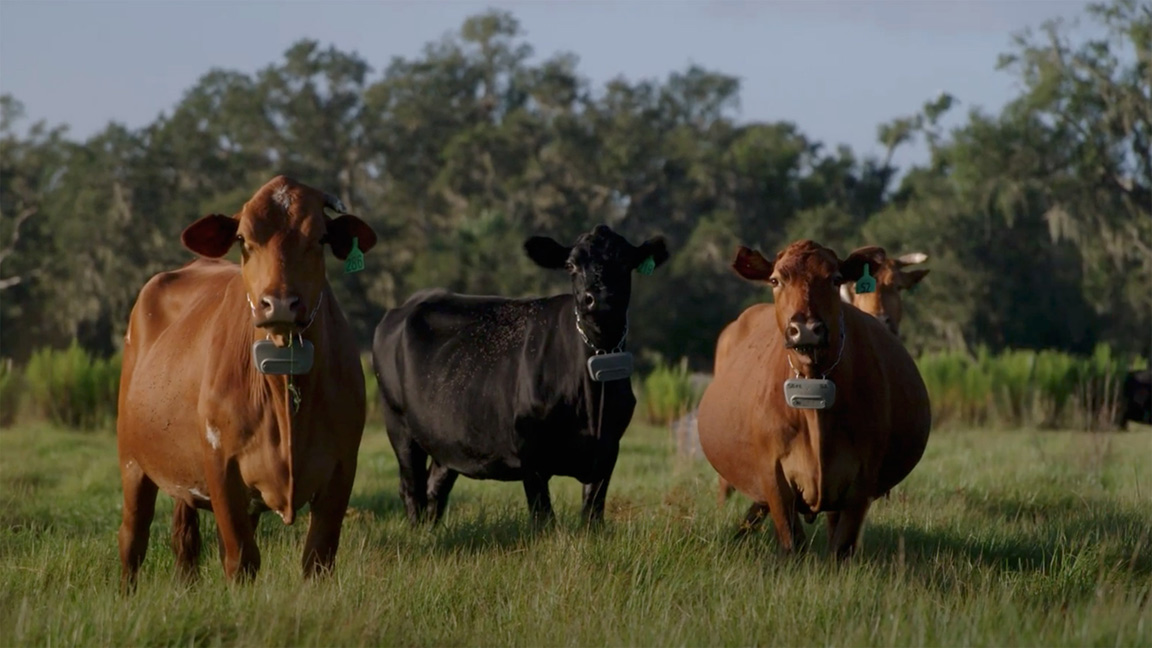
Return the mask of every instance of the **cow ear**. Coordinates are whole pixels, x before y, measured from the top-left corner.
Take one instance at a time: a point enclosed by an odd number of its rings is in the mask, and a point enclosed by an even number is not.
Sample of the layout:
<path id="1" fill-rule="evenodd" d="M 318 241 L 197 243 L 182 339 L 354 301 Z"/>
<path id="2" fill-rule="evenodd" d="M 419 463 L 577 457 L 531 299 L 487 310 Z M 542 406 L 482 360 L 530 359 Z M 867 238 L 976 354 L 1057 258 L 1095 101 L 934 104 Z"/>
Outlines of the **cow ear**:
<path id="1" fill-rule="evenodd" d="M 368 252 L 377 243 L 377 237 L 373 229 L 366 223 L 356 216 L 349 214 L 343 214 L 334 219 L 325 216 L 326 226 L 326 233 L 323 241 L 329 245 L 334 255 L 341 260 L 345 260 L 353 248 L 353 239 L 356 239 L 357 248 L 364 253 Z"/>
<path id="2" fill-rule="evenodd" d="M 184 229 L 181 235 L 182 244 L 191 251 L 202 256 L 212 258 L 218 258 L 227 254 L 236 240 L 239 223 L 238 219 L 220 214 L 210 214 L 199 219 Z"/>
<path id="3" fill-rule="evenodd" d="M 903 271 L 899 273 L 901 285 L 900 287 L 904 289 L 910 289 L 923 280 L 926 275 L 930 272 L 930 269 L 918 269 L 920 270 L 907 271 Z"/>
<path id="4" fill-rule="evenodd" d="M 844 281 L 855 282 L 863 276 L 865 265 L 869 266 L 869 274 L 874 277 L 887 257 L 884 248 L 877 246 L 866 246 L 853 251 L 845 260 L 840 263 L 840 273 Z"/>
<path id="5" fill-rule="evenodd" d="M 635 269 L 651 257 L 654 264 L 651 269 L 658 267 L 666 261 L 670 257 L 667 247 L 665 238 L 662 236 L 656 236 L 645 241 L 639 246 L 635 248 L 636 252 L 632 267 Z"/>
<path id="6" fill-rule="evenodd" d="M 542 236 L 533 236 L 525 241 L 524 249 L 529 258 L 538 265 L 547 269 L 563 269 L 566 265 L 572 248 L 563 246 L 551 238 Z"/>
<path id="7" fill-rule="evenodd" d="M 741 245 L 738 248 L 736 257 L 731 267 L 743 278 L 753 281 L 765 281 L 773 274 L 773 262 L 767 260 L 760 252 Z"/>

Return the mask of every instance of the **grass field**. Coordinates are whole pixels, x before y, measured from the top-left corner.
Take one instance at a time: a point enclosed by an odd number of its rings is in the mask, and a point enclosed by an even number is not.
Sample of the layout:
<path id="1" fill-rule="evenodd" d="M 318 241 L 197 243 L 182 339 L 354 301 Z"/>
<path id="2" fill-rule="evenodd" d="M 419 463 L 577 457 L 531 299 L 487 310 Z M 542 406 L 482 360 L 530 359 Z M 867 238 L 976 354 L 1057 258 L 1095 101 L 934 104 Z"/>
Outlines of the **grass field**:
<path id="1" fill-rule="evenodd" d="M 171 501 L 162 496 L 138 593 L 129 599 L 119 596 L 116 538 L 121 500 L 113 437 L 30 426 L 0 434 L 0 645 L 358 645 L 449 646 L 476 645 L 1056 645 L 1127 646 L 1152 645 L 1152 429 L 1116 434 L 950 431 L 934 433 L 923 462 L 890 499 L 874 505 L 858 558 L 841 565 L 827 557 L 822 524 L 809 554 L 790 558 L 779 555 L 771 529 L 738 542 L 731 538 L 747 500 L 737 497 L 722 510 L 715 505 L 715 475 L 705 462 L 676 459 L 665 431 L 636 425 L 627 435 L 609 498 L 607 526 L 594 532 L 577 524 L 578 485 L 571 479 L 552 480 L 560 523 L 539 533 L 531 530 L 520 485 L 460 480 L 442 528 L 413 530 L 402 520 L 395 463 L 382 430 L 367 431 L 352 506 L 334 576 L 316 583 L 303 583 L 298 566 L 307 515 L 290 528 L 266 515 L 258 534 L 264 562 L 255 584 L 228 587 L 222 577 L 210 515 L 202 514 L 206 552 L 199 582 L 188 587 L 173 580 L 173 557 L 168 545 Z"/>

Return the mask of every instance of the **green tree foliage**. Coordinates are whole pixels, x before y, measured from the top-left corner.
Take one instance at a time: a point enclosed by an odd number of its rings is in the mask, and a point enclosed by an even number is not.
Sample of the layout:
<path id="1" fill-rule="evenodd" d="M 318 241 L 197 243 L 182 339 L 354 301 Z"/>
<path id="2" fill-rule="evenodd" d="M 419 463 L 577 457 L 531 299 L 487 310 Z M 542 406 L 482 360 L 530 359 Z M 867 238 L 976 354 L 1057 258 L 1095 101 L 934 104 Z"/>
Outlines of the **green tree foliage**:
<path id="1" fill-rule="evenodd" d="M 255 75 L 217 68 L 207 72 L 170 112 L 137 131 L 113 124 L 82 143 L 69 139 L 63 127 L 27 123 L 16 98 L 0 100 L 0 354 L 22 360 L 38 345 L 67 346 L 73 339 L 103 356 L 116 352 L 136 293 L 151 274 L 192 259 L 177 241 L 181 229 L 205 213 L 233 213 L 268 177 L 285 172 L 336 194 L 380 233 L 380 245 L 366 257 L 368 271 L 345 276 L 332 261 L 333 283 L 364 344 L 380 315 L 423 286 L 518 296 L 568 290 L 564 274 L 541 271 L 524 258 L 519 244 L 534 232 L 568 240 L 602 222 L 636 240 L 662 232 L 673 247 L 672 261 L 655 276 L 635 278 L 632 345 L 707 368 L 717 334 L 741 309 L 769 294 L 735 278 L 727 266 L 739 242 L 773 252 L 794 238 L 815 238 L 844 254 L 858 245 L 881 243 L 895 253 L 918 250 L 930 253 L 932 276 L 906 299 L 905 339 L 918 351 L 1018 347 L 1087 351 L 1102 342 L 1146 354 L 1152 323 L 1152 37 L 1152 14 L 1135 0 L 1119 0 L 1088 10 L 1103 36 L 1081 42 L 1058 22 L 1019 36 L 1000 66 L 1019 80 L 1021 95 L 996 115 L 972 111 L 962 126 L 945 132 L 939 120 L 960 101 L 946 92 L 876 131 L 883 156 L 864 159 L 848 148 L 828 149 L 792 123 L 738 121 L 739 79 L 693 65 L 662 79 L 615 79 L 596 87 L 579 74 L 579 61 L 569 53 L 537 58 L 513 15 L 495 10 L 472 17 L 454 34 L 427 45 L 419 55 L 371 65 L 357 54 L 303 39 Z M 922 138 L 932 150 L 929 164 L 902 172 L 891 165 L 894 150 Z"/>

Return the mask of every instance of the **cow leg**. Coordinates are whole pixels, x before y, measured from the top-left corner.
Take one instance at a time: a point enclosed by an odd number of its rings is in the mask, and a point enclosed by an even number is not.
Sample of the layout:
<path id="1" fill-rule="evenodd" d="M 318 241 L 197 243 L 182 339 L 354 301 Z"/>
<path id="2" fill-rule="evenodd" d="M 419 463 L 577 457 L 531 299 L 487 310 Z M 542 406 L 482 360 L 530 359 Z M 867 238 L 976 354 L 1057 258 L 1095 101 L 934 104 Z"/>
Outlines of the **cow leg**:
<path id="1" fill-rule="evenodd" d="M 764 520 L 769 515 L 769 508 L 767 504 L 754 502 L 747 511 L 738 529 L 735 538 L 739 539 L 756 530 L 761 526 Z"/>
<path id="2" fill-rule="evenodd" d="M 248 511 L 247 489 L 241 480 L 237 466 L 233 462 L 223 466 L 214 456 L 206 459 L 205 477 L 222 547 L 221 553 L 225 575 L 229 580 L 235 580 L 238 576 L 245 579 L 255 577 L 260 565 L 260 554 L 255 542 L 254 531 Z"/>
<path id="3" fill-rule="evenodd" d="M 225 554 L 223 538 L 221 534 L 219 526 L 217 524 L 216 532 L 218 551 L 222 566 L 224 563 Z M 257 530 L 261 512 L 253 512 L 249 514 L 250 523 L 253 531 L 253 535 L 255 536 Z"/>
<path id="4" fill-rule="evenodd" d="M 796 510 L 795 501 L 795 493 L 780 474 L 773 484 L 766 489 L 768 496 L 766 503 L 773 521 L 781 547 L 785 552 L 790 553 L 803 549 L 806 543 L 805 534 Z"/>
<path id="5" fill-rule="evenodd" d="M 429 473 L 427 493 L 429 515 L 433 524 L 440 520 L 446 507 L 449 495 L 458 477 L 459 473 L 440 464 L 433 459 Z"/>
<path id="6" fill-rule="evenodd" d="M 343 523 L 355 478 L 356 466 L 354 460 L 351 465 L 343 462 L 337 466 L 332 477 L 322 491 L 315 496 L 311 502 L 311 511 L 309 528 L 306 540 L 302 565 L 305 578 L 312 578 L 318 575 L 329 573 L 334 565 Z"/>
<path id="7" fill-rule="evenodd" d="M 825 513 L 826 526 L 828 538 L 829 547 L 833 546 L 835 531 L 841 516 L 840 512 L 836 511 L 837 512 L 829 512 Z"/>
<path id="8" fill-rule="evenodd" d="M 122 484 L 124 500 L 121 524 L 118 535 L 119 553 L 122 566 L 121 586 L 126 592 L 134 590 L 138 571 L 145 557 L 149 540 L 150 525 L 154 516 L 158 486 L 147 477 L 136 462 L 130 461 L 122 466 Z"/>
<path id="9" fill-rule="evenodd" d="M 733 486 L 726 480 L 722 477 L 718 477 L 718 506 L 724 506 L 726 502 L 735 490 Z"/>
<path id="10" fill-rule="evenodd" d="M 174 505 L 172 531 L 172 545 L 176 560 L 177 573 L 185 580 L 190 581 L 196 579 L 201 551 L 200 523 L 198 509 L 177 498 Z"/>
<path id="11" fill-rule="evenodd" d="M 411 439 L 402 423 L 387 415 L 388 410 L 386 410 L 386 423 L 386 429 L 398 462 L 400 475 L 399 495 L 404 503 L 410 524 L 417 525 L 423 520 L 427 507 L 428 478 L 427 453 Z"/>
<path id="12" fill-rule="evenodd" d="M 546 523 L 554 520 L 554 512 L 551 503 L 547 477 L 537 474 L 533 474 L 522 481 L 534 523 Z"/>
<path id="13" fill-rule="evenodd" d="M 606 496 L 612 475 L 618 455 L 618 446 L 615 451 L 611 451 L 609 456 L 604 457 L 607 462 L 605 476 L 602 480 L 583 485 L 583 493 L 582 520 L 586 524 L 602 523 L 604 516 Z"/>
<path id="14" fill-rule="evenodd" d="M 855 551 L 863 524 L 871 502 L 865 498 L 865 501 L 848 506 L 838 517 L 834 531 L 830 530 L 830 547 L 837 558 L 843 559 L 852 556 Z"/>

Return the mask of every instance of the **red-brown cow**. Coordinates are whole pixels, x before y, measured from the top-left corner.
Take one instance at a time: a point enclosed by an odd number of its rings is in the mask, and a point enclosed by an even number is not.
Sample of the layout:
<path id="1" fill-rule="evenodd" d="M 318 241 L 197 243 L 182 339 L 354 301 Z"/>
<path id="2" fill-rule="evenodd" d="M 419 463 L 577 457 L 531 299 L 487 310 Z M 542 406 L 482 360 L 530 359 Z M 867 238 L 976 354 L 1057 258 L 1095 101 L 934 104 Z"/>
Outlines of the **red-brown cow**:
<path id="1" fill-rule="evenodd" d="M 180 573 L 194 576 L 200 555 L 199 508 L 213 511 L 218 526 L 223 566 L 227 578 L 256 574 L 261 559 L 253 536 L 259 512 L 273 510 L 289 525 L 305 502 L 312 505 L 303 561 L 306 577 L 332 567 L 352 486 L 365 416 L 365 390 L 358 352 L 351 329 L 334 298 L 325 273 L 325 243 L 343 260 L 356 248 L 367 252 L 377 237 L 362 220 L 346 213 L 337 199 L 281 175 L 266 183 L 234 217 L 216 214 L 203 217 L 184 230 L 181 240 L 188 249 L 205 257 L 223 257 L 236 242 L 242 246 L 242 264 L 201 258 L 178 270 L 157 274 L 144 286 L 133 309 L 125 339 L 117 430 L 124 503 L 119 542 L 123 584 L 130 589 L 145 555 L 158 488 L 174 498 L 173 544 Z M 296 364 L 289 371 L 298 375 L 260 373 L 253 344 L 266 339 L 274 343 L 271 354 L 287 354 L 293 363 L 310 346 L 315 358 L 310 369 Z"/>
<path id="2" fill-rule="evenodd" d="M 770 513 L 783 549 L 792 551 L 805 545 L 799 517 L 827 513 L 830 547 L 839 557 L 853 553 L 869 504 L 902 481 L 918 463 L 926 447 L 931 419 L 927 390 L 912 359 L 899 340 L 876 319 L 840 302 L 838 285 L 859 278 L 873 251 L 860 249 L 841 262 L 832 251 L 808 240 L 791 244 L 771 262 L 747 247 L 739 248 L 733 267 L 744 278 L 771 284 L 776 303 L 751 306 L 729 328 L 722 361 L 718 358 L 714 379 L 705 391 L 698 413 L 699 439 L 705 455 L 721 476 L 754 501 L 745 519 L 745 529 L 756 526 Z M 784 402 L 784 382 L 794 377 L 819 378 L 825 376 L 836 384 L 835 402 L 828 409 L 795 409 Z"/>
<path id="3" fill-rule="evenodd" d="M 869 263 L 871 274 L 875 280 L 875 290 L 867 293 L 856 293 L 854 282 L 846 282 L 839 287 L 842 301 L 853 305 L 884 323 L 891 332 L 898 336 L 903 314 L 900 292 L 914 287 L 929 273 L 930 269 L 904 270 L 908 266 L 923 263 L 928 259 L 928 255 L 922 252 L 907 253 L 896 258 L 888 257 L 882 248 L 868 247 L 858 251 L 871 251 L 873 257 Z"/>
<path id="4" fill-rule="evenodd" d="M 871 292 L 857 294 L 854 282 L 846 281 L 840 287 L 841 299 L 882 322 L 893 334 L 898 336 L 903 313 L 901 291 L 910 289 L 920 282 L 931 271 L 927 269 L 904 271 L 905 267 L 925 262 L 929 256 L 922 252 L 907 253 L 895 259 L 888 257 L 884 249 L 876 246 L 867 246 L 852 252 L 869 258 L 869 270 L 875 281 L 875 289 Z M 718 340 L 714 366 L 718 367 L 728 352 L 733 324 L 728 325 L 721 333 Z M 718 481 L 718 504 L 723 505 L 735 490 L 721 476 Z"/>

